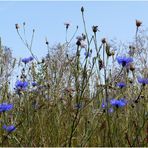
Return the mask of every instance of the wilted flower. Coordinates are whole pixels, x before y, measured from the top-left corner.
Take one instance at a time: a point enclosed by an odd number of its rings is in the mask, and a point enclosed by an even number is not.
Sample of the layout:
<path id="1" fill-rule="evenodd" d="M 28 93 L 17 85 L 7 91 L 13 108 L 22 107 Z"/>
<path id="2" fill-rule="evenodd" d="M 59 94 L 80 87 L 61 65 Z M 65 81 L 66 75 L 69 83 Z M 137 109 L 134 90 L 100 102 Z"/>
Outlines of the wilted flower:
<path id="1" fill-rule="evenodd" d="M 114 99 L 110 100 L 110 104 L 113 106 L 120 107 L 124 107 L 127 103 L 127 101 L 123 98 L 122 98 L 118 100 L 116 99 Z"/>
<path id="2" fill-rule="evenodd" d="M 83 40 L 81 40 L 80 43 L 80 47 L 82 48 L 86 48 L 87 46 L 86 42 Z"/>
<path id="3" fill-rule="evenodd" d="M 123 56 L 125 57 L 118 57 L 116 58 L 118 63 L 122 65 L 123 67 L 132 62 L 133 62 L 133 59 L 131 57 L 127 57 Z"/>
<path id="4" fill-rule="evenodd" d="M 119 82 L 118 84 L 117 82 L 117 86 L 121 88 L 125 87 L 127 85 L 123 82 Z"/>
<path id="5" fill-rule="evenodd" d="M 15 130 L 17 128 L 13 125 L 8 126 L 4 125 L 3 125 L 3 130 L 4 128 L 7 132 L 11 132 Z"/>
<path id="6" fill-rule="evenodd" d="M 144 85 L 148 84 L 148 78 L 142 78 L 138 77 L 137 80 L 138 78 L 138 82 Z"/>
<path id="7" fill-rule="evenodd" d="M 26 64 L 33 60 L 33 57 L 30 56 L 29 58 L 24 58 L 23 57 L 22 62 Z"/>
<path id="8" fill-rule="evenodd" d="M 3 112 L 11 110 L 13 108 L 13 104 L 3 103 L 1 104 L 0 105 L 0 113 Z"/>

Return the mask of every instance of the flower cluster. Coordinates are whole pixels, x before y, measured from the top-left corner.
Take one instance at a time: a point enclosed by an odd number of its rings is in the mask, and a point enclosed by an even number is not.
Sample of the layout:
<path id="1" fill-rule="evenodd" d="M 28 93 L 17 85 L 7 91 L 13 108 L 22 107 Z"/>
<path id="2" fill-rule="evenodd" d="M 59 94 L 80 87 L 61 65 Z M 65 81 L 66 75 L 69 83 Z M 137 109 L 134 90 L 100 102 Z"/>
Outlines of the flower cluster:
<path id="1" fill-rule="evenodd" d="M 1 104 L 0 105 L 0 113 L 8 111 L 12 109 L 13 108 L 13 104 L 3 103 Z M 11 132 L 15 130 L 15 126 L 14 125 L 6 126 L 4 123 L 3 128 L 3 129 L 7 131 L 7 132 Z"/>
<path id="2" fill-rule="evenodd" d="M 122 107 L 126 106 L 127 102 L 127 100 L 123 98 L 119 99 L 118 99 L 112 98 L 114 99 L 111 99 L 108 105 L 109 109 L 107 110 L 111 113 L 114 111 L 113 107 L 119 108 Z M 102 104 L 102 108 L 105 109 L 107 108 L 107 103 L 105 102 L 106 103 L 103 102 Z"/>
<path id="3" fill-rule="evenodd" d="M 118 100 L 116 99 L 114 99 L 110 100 L 110 104 L 113 106 L 118 107 L 122 107 L 126 106 L 127 102 L 128 101 L 123 98 L 122 98 Z"/>

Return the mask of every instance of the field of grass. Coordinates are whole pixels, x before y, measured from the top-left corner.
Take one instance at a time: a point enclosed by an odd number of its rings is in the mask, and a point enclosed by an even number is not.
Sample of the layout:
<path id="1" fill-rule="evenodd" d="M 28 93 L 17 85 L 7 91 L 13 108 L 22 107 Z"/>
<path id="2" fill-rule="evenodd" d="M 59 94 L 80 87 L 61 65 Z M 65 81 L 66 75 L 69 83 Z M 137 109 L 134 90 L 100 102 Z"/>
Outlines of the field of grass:
<path id="1" fill-rule="evenodd" d="M 70 39 L 67 38 L 67 34 L 70 27 L 70 23 L 65 23 L 66 35 L 66 39 L 65 43 L 56 45 L 52 47 L 49 46 L 48 39 L 45 42 L 48 52 L 43 59 L 39 59 L 32 53 L 32 45 L 35 31 L 33 29 L 31 43 L 25 40 L 20 30 L 25 30 L 25 22 L 22 29 L 18 24 L 15 25 L 18 36 L 22 42 L 30 52 L 29 56 L 20 60 L 12 59 L 8 62 L 7 57 L 2 45 L 0 51 L 1 70 L 0 71 L 1 84 L 0 91 L 0 146 L 27 147 L 89 147 L 147 147 L 148 145 L 148 57 L 148 37 L 142 29 L 141 23 L 138 19 L 135 24 L 135 36 L 132 44 L 122 46 L 113 44 L 105 38 L 98 40 L 99 29 L 98 26 L 92 26 L 92 32 L 93 36 L 88 35 L 85 16 L 83 6 L 81 9 L 82 20 L 84 25 L 84 31 L 82 35 L 77 36 L 78 27 Z M 20 69 L 13 91 L 10 88 L 13 70 L 16 67 Z M 123 48 L 125 50 L 119 50 Z"/>

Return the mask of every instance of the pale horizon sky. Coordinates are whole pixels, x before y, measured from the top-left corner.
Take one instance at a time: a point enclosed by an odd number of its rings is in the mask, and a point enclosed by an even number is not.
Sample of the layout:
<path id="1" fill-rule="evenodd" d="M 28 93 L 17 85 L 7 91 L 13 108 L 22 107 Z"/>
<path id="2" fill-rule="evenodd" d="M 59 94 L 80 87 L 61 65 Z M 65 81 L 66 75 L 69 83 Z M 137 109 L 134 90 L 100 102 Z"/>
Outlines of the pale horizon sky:
<path id="1" fill-rule="evenodd" d="M 143 22 L 142 26 L 145 30 L 148 26 L 148 21 L 147 14 L 148 2 L 142 2 L 138 1 L 136 2 L 122 1 L 124 2 L 116 1 L 112 2 L 102 1 L 96 1 L 92 2 L 88 1 L 84 2 L 85 1 L 51 1 L 23 1 L 25 2 L 18 1 L 14 1 L 10 2 L 6 1 L 0 1 L 0 16 L 1 20 L 0 31 L 0 36 L 2 39 L 2 44 L 11 48 L 13 52 L 13 56 L 18 58 L 22 57 L 26 57 L 30 55 L 28 50 L 25 47 L 19 38 L 16 32 L 15 27 L 15 23 L 21 24 L 26 21 L 26 29 L 29 40 L 31 37 L 31 33 L 32 29 L 35 29 L 35 36 L 33 46 L 33 51 L 39 58 L 45 56 L 46 52 L 47 52 L 45 44 L 45 37 L 47 37 L 50 45 L 54 45 L 54 44 L 59 42 L 63 43 L 65 40 L 65 32 L 64 21 L 70 21 L 72 25 L 70 26 L 69 31 L 69 37 L 73 34 L 77 25 L 79 26 L 79 30 L 77 34 L 78 35 L 84 31 L 82 21 L 80 9 L 82 5 L 85 10 L 85 15 L 88 32 L 91 36 L 91 27 L 98 24 L 100 32 L 98 34 L 98 42 L 104 37 L 110 40 L 115 38 L 119 41 L 121 40 L 124 42 L 132 41 L 135 33 L 135 20 L 138 19 Z M 72 41 L 75 43 L 75 39 Z"/>

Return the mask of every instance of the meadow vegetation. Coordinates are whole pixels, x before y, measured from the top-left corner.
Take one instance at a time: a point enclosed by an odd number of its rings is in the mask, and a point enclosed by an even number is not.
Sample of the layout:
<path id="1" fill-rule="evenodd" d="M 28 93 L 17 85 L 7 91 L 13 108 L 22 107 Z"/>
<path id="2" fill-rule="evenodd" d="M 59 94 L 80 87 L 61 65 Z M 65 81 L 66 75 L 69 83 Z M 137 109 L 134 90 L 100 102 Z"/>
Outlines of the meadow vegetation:
<path id="1" fill-rule="evenodd" d="M 65 23 L 66 35 L 65 43 L 60 43 L 51 47 L 47 38 L 44 43 L 47 47 L 47 55 L 40 60 L 32 51 L 32 45 L 34 40 L 35 30 L 32 31 L 32 37 L 31 42 L 27 41 L 24 34 L 26 25 L 24 22 L 21 28 L 19 24 L 15 24 L 16 32 L 22 43 L 31 53 L 27 57 L 23 57 L 19 60 L 14 58 L 9 48 L 5 47 L 0 44 L 0 97 L 0 146 L 9 146 L 22 147 L 26 146 L 39 147 L 91 147 L 111 146 L 138 147 L 148 147 L 148 68 L 148 40 L 147 31 L 142 29 L 142 21 L 136 20 L 135 24 L 135 35 L 132 43 L 118 44 L 98 35 L 100 30 L 99 26 L 92 26 L 92 36 L 87 33 L 87 19 L 85 19 L 85 9 L 82 7 L 80 12 L 82 16 L 82 20 L 84 25 L 84 32 L 80 35 L 77 34 L 78 26 L 70 39 L 67 37 L 68 31 L 71 27 L 69 23 Z M 21 71 L 17 78 L 13 91 L 10 88 L 13 71 L 17 66 Z"/>

